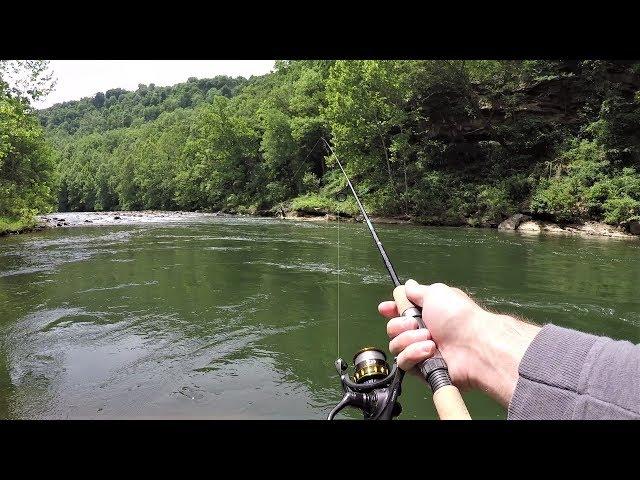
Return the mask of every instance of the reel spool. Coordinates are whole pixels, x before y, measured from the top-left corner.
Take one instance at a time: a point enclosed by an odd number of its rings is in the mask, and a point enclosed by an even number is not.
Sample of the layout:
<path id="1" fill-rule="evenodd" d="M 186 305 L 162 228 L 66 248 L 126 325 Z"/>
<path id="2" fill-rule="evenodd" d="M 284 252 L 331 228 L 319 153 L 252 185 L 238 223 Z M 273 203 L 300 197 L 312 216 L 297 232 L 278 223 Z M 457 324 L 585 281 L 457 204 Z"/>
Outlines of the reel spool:
<path id="1" fill-rule="evenodd" d="M 386 360 L 386 356 L 384 352 L 374 347 L 365 347 L 356 353 L 353 358 L 353 362 L 355 367 L 354 379 L 356 383 L 361 384 L 365 383 L 388 376 L 390 369 Z"/>

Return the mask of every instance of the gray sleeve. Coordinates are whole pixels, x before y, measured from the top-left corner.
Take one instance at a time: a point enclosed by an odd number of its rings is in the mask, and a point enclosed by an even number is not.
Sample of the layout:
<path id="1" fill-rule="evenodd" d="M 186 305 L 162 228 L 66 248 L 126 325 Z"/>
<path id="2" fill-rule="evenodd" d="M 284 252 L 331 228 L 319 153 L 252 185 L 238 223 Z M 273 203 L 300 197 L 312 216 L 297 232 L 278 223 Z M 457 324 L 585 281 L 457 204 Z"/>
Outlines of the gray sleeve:
<path id="1" fill-rule="evenodd" d="M 544 419 L 560 420 L 565 419 L 640 419 L 640 345 L 634 345 L 627 341 L 618 341 L 548 324 L 544 326 L 529 346 L 519 366 L 519 377 L 508 411 L 508 419 L 521 420 Z"/>

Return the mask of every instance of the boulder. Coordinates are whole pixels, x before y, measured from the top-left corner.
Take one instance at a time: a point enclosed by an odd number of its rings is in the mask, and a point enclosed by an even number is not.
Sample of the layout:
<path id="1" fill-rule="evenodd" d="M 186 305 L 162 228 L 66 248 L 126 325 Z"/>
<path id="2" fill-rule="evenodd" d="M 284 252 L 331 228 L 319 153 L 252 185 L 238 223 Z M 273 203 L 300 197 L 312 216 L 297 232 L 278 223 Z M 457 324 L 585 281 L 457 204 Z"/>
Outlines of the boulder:
<path id="1" fill-rule="evenodd" d="M 556 224 L 551 222 L 547 222 L 536 220 L 527 220 L 529 221 L 522 222 L 516 230 L 523 232 L 536 233 L 545 232 L 547 233 L 564 234 L 568 233 L 569 231 Z"/>
<path id="2" fill-rule="evenodd" d="M 591 235 L 613 237 L 628 237 L 629 235 L 620 228 L 616 227 L 600 222 L 588 221 L 581 225 L 574 226 L 571 230 L 580 233 Z"/>
<path id="3" fill-rule="evenodd" d="M 518 213 L 518 214 L 513 215 L 499 224 L 498 227 L 499 230 L 517 230 L 521 223 L 531 220 L 530 217 L 526 215 Z"/>
<path id="4" fill-rule="evenodd" d="M 519 231 L 530 232 L 534 232 L 536 233 L 541 231 L 541 227 L 540 222 L 539 222 L 532 220 L 528 220 L 519 224 L 519 225 L 517 229 Z"/>
<path id="5" fill-rule="evenodd" d="M 629 232 L 634 235 L 640 235 L 640 221 L 631 221 L 629 224 Z"/>
<path id="6" fill-rule="evenodd" d="M 543 231 L 553 233 L 567 233 L 567 230 L 558 225 L 554 223 L 548 222 L 540 222 L 541 228 Z"/>

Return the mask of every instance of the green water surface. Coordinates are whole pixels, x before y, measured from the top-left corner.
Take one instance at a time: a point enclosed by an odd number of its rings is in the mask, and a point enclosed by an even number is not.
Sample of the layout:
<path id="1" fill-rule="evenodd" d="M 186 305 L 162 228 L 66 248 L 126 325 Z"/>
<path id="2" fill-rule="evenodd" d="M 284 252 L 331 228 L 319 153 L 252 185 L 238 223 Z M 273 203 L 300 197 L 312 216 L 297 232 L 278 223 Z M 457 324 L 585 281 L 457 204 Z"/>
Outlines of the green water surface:
<path id="1" fill-rule="evenodd" d="M 323 419 L 342 394 L 333 363 L 337 355 L 336 318 L 340 303 L 340 354 L 349 361 L 356 350 L 369 344 L 387 348 L 385 321 L 377 314 L 377 303 L 390 297 L 392 288 L 364 224 L 340 223 L 340 276 L 337 265 L 338 224 L 297 222 L 268 219 L 225 218 L 188 223 L 59 229 L 0 239 L 0 418 L 100 418 Z M 379 233 L 400 275 L 426 283 L 439 281 L 464 288 L 491 309 L 640 343 L 640 241 L 599 238 L 534 236 L 480 229 L 431 228 L 401 225 L 379 225 Z M 437 419 L 428 390 L 414 378 L 406 379 L 401 399 L 404 419 Z M 505 410 L 479 392 L 464 394 L 473 418 L 505 419 Z M 354 411 L 345 417 L 359 418 Z"/>

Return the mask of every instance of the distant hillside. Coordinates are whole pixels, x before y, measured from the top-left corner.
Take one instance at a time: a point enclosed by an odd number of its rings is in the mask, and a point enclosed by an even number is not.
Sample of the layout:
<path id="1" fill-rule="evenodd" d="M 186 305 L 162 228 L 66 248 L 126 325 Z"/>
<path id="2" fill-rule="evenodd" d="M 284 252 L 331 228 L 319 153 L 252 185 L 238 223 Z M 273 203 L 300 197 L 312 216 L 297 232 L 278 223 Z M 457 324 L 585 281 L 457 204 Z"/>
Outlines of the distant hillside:
<path id="1" fill-rule="evenodd" d="M 170 112 L 180 108 L 189 109 L 206 102 L 210 104 L 214 97 L 219 95 L 229 98 L 233 97 L 248 80 L 242 77 L 232 78 L 225 75 L 207 79 L 189 78 L 187 82 L 165 87 L 158 87 L 153 84 L 145 85 L 141 84 L 136 91 L 129 91 L 119 88 L 110 89 L 105 92 L 98 92 L 94 97 L 85 97 L 80 100 L 61 103 L 39 111 L 38 116 L 43 126 L 50 132 L 65 132 L 69 134 L 88 134 L 139 125 L 154 120 L 163 112 Z"/>

